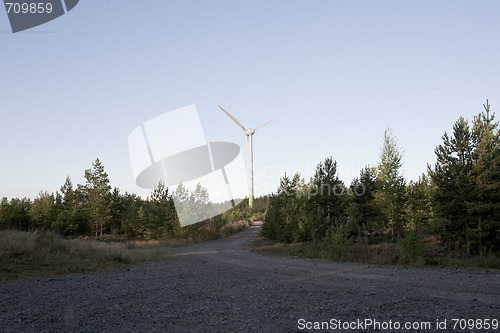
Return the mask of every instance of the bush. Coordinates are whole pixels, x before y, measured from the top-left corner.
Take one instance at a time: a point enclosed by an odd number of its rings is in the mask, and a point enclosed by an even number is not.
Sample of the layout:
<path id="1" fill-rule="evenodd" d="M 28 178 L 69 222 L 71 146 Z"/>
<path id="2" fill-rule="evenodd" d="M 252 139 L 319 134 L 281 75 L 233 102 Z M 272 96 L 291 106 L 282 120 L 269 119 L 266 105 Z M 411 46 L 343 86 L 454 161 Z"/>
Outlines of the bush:
<path id="1" fill-rule="evenodd" d="M 397 262 L 401 264 L 417 265 L 419 266 L 425 264 L 424 253 L 424 248 L 423 244 L 421 240 L 420 232 L 416 229 L 407 233 L 406 237 L 401 240 L 398 247 L 397 252 Z"/>

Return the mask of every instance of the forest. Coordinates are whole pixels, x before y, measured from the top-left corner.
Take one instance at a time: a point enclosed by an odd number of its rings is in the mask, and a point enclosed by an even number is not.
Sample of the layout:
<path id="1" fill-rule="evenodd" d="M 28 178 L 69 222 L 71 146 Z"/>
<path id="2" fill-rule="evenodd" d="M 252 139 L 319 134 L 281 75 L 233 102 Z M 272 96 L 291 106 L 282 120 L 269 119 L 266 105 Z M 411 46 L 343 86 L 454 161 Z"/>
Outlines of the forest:
<path id="1" fill-rule="evenodd" d="M 390 128 L 385 130 L 378 165 L 364 167 L 348 186 L 339 179 L 336 161 L 330 156 L 317 165 L 314 176 L 307 181 L 298 174 L 282 176 L 276 193 L 257 199 L 253 210 L 249 209 L 247 200 L 231 210 L 195 225 L 181 227 L 174 206 L 174 196 L 181 196 L 199 205 L 207 205 L 207 194 L 200 187 L 190 194 L 180 185 L 175 193 L 171 193 L 160 181 L 149 197 L 145 199 L 110 186 L 109 177 L 98 158 L 85 173 L 85 184 L 73 185 L 69 177 L 56 193 L 41 192 L 35 199 L 2 198 L 0 205 L 0 229 L 27 230 L 48 230 L 66 237 L 92 236 L 96 238 L 131 239 L 162 239 L 181 238 L 212 239 L 232 233 L 231 222 L 248 219 L 263 219 L 262 236 L 271 241 L 289 246 L 289 253 L 306 256 L 348 260 L 372 261 L 374 254 L 386 252 L 390 262 L 408 264 L 436 264 L 435 257 L 443 253 L 454 258 L 494 258 L 494 265 L 498 265 L 500 242 L 500 130 L 487 101 L 484 110 L 470 121 L 460 117 L 454 124 L 452 133 L 444 133 L 441 143 L 435 149 L 436 160 L 417 181 L 406 181 L 401 171 L 403 154 Z"/>
<path id="2" fill-rule="evenodd" d="M 350 185 L 345 185 L 338 177 L 336 161 L 330 157 L 317 165 L 314 176 L 307 182 L 298 174 L 282 177 L 278 191 L 271 198 L 262 232 L 265 237 L 282 243 L 301 244 L 301 247 L 291 247 L 291 253 L 306 256 L 353 260 L 373 259 L 377 252 L 388 251 L 389 259 L 382 262 L 409 264 L 437 264 L 436 258 L 444 254 L 458 258 L 476 257 L 492 259 L 497 269 L 500 246 L 500 135 L 498 125 L 487 101 L 482 112 L 469 121 L 461 117 L 455 122 L 452 133 L 444 133 L 441 144 L 435 148 L 436 162 L 416 181 L 407 182 L 401 172 L 403 153 L 389 127 L 385 132 L 378 165 L 364 167 Z"/>
<path id="3" fill-rule="evenodd" d="M 97 239 L 105 239 L 118 240 L 122 239 L 161 240 L 177 238 L 200 240 L 213 239 L 235 232 L 233 222 L 248 219 L 253 215 L 261 216 L 264 211 L 268 198 L 259 198 L 252 212 L 248 209 L 248 199 L 234 209 L 197 224 L 184 227 L 180 226 L 174 203 L 174 198 L 189 202 L 192 207 L 211 206 L 206 191 L 199 185 L 192 193 L 181 184 L 176 189 L 175 193 L 170 193 L 167 187 L 160 181 L 149 196 L 145 199 L 135 194 L 123 193 L 116 187 L 112 188 L 107 174 L 100 160 L 96 159 L 91 168 L 86 170 L 84 175 L 86 183 L 74 186 L 68 176 L 64 183 L 56 193 L 41 191 L 35 200 L 3 197 L 0 203 L 0 229 L 29 231 L 38 230 L 50 231 L 66 237 L 93 236 Z"/>

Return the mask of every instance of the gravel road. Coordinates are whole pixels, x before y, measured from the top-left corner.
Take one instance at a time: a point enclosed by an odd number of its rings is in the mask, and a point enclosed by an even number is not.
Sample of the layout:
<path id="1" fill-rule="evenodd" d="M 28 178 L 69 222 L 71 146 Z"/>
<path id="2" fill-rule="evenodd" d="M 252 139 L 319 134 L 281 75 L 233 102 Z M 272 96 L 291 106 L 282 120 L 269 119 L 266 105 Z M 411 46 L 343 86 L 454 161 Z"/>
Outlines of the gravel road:
<path id="1" fill-rule="evenodd" d="M 312 331 L 316 322 L 329 322 L 323 331 L 378 332 L 436 331 L 436 320 L 443 326 L 446 319 L 446 332 L 452 331 L 453 318 L 500 320 L 500 274 L 475 271 L 426 268 L 421 269 L 346 263 L 335 263 L 274 256 L 251 251 L 252 243 L 261 227 L 257 224 L 228 238 L 165 251 L 174 254 L 174 259 L 163 263 L 148 263 L 117 271 L 86 274 L 76 274 L 41 280 L 13 282 L 0 284 L 0 332 L 136 332 L 140 331 L 181 332 L 296 332 Z M 431 323 L 431 329 L 405 330 L 403 325 L 423 325 Z M 349 324 L 352 329 L 334 329 L 340 319 L 340 326 Z M 483 332 L 476 327 L 461 332 Z"/>

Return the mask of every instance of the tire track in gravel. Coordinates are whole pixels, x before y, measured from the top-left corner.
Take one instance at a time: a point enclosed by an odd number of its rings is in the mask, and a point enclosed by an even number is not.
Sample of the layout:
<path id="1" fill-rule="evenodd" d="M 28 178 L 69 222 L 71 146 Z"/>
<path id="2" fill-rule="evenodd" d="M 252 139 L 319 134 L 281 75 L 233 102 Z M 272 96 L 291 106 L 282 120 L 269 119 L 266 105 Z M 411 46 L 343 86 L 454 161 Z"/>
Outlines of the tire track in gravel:
<path id="1" fill-rule="evenodd" d="M 0 285 L 0 326 L 4 332 L 113 332 L 136 331 L 187 332 L 288 332 L 305 331 L 298 329 L 298 320 L 315 321 L 371 319 L 397 322 L 413 321 L 432 322 L 447 319 L 449 328 L 451 318 L 500 319 L 500 276 L 498 272 L 491 273 L 453 269 L 419 268 L 327 262 L 269 255 L 251 251 L 253 242 L 260 229 L 260 222 L 253 226 L 227 238 L 180 248 L 161 250 L 174 257 L 173 261 L 162 263 L 148 263 L 118 271 L 87 274 L 76 274 L 41 280 L 12 282 Z M 371 332 L 376 330 L 366 327 L 359 332 Z"/>

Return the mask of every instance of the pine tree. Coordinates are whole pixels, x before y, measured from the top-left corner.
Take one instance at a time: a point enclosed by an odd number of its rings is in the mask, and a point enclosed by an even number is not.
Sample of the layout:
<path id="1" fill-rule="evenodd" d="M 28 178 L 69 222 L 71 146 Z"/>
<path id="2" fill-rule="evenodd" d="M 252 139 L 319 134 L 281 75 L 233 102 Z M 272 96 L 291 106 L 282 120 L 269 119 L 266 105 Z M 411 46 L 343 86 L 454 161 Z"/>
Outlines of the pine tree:
<path id="1" fill-rule="evenodd" d="M 120 192 L 119 187 L 114 187 L 110 195 L 110 221 L 109 226 L 113 234 L 120 234 L 123 232 L 122 227 L 122 222 L 125 217 L 125 213 L 126 209 L 124 199 Z"/>
<path id="2" fill-rule="evenodd" d="M 270 201 L 270 206 L 266 215 L 266 222 L 263 227 L 263 233 L 266 237 L 283 242 L 289 242 L 311 240 L 311 233 L 309 221 L 305 216 L 305 203 L 307 199 L 304 193 L 304 181 L 298 172 L 291 178 L 285 174 L 280 180 L 280 185 L 276 195 L 271 196 Z"/>
<path id="3" fill-rule="evenodd" d="M 20 198 L 12 198 L 8 204 L 8 207 L 3 207 L 7 209 L 6 210 L 7 216 L 6 227 L 11 229 L 22 230 L 27 230 L 31 229 L 37 226 L 33 226 L 30 215 L 30 210 L 32 203 L 29 198 L 18 199 Z"/>
<path id="4" fill-rule="evenodd" d="M 57 192 L 56 195 L 57 216 L 55 220 L 51 225 L 51 229 L 63 235 L 74 235 L 82 233 L 87 229 L 83 225 L 85 222 L 78 218 L 78 213 L 76 203 L 76 197 L 71 180 L 67 175 L 65 182 L 60 189 L 61 193 Z"/>
<path id="5" fill-rule="evenodd" d="M 9 226 L 10 222 L 11 208 L 9 203 L 7 197 L 3 197 L 1 201 L 0 202 L 0 229 L 7 229 Z"/>
<path id="6" fill-rule="evenodd" d="M 86 184 L 80 189 L 84 195 L 86 203 L 86 208 L 91 222 L 94 226 L 96 239 L 100 233 L 101 238 L 106 229 L 111 218 L 110 207 L 110 194 L 111 188 L 109 184 L 109 180 L 108 175 L 105 171 L 103 166 L 98 158 L 97 158 L 90 169 L 85 170 L 85 174 Z"/>
<path id="7" fill-rule="evenodd" d="M 380 162 L 377 169 L 378 172 L 377 177 L 380 183 L 379 195 L 383 204 L 383 211 L 386 216 L 388 221 L 388 225 L 391 229 L 392 237 L 394 240 L 394 231 L 398 237 L 402 234 L 403 220 L 403 208 L 405 200 L 404 194 L 405 184 L 405 180 L 400 171 L 402 164 L 403 151 L 397 145 L 397 140 L 393 137 L 392 129 L 387 128 L 384 134 L 383 144 L 380 155 Z"/>
<path id="8" fill-rule="evenodd" d="M 346 190 L 345 186 L 338 176 L 337 169 L 337 163 L 331 156 L 317 165 L 312 184 L 314 192 L 312 193 L 310 203 L 313 205 L 309 209 L 321 215 L 316 217 L 313 230 L 314 238 L 319 239 L 326 237 L 330 228 L 337 228 L 343 225 L 346 221 Z M 313 206 L 319 206 L 319 209 Z"/>
<path id="9" fill-rule="evenodd" d="M 460 118 L 454 125 L 452 138 L 445 133 L 443 137 L 443 145 L 438 146 L 435 150 L 437 161 L 433 170 L 429 167 L 430 173 L 434 187 L 433 194 L 433 207 L 438 219 L 438 225 L 442 239 L 446 241 L 457 250 L 465 249 L 469 254 L 474 253 L 485 254 L 487 250 L 498 250 L 498 232 L 500 225 L 500 138 L 498 124 L 493 122 L 495 116 L 490 114 L 490 107 L 488 101 L 484 107 L 485 111 L 474 118 L 472 130 L 464 118 Z"/>
<path id="10" fill-rule="evenodd" d="M 60 189 L 62 196 L 62 204 L 64 208 L 69 210 L 70 209 L 74 208 L 75 204 L 75 195 L 70 177 L 68 176 L 67 175 L 65 182 L 61 187 Z"/>
<path id="11" fill-rule="evenodd" d="M 379 186 L 376 174 L 376 168 L 367 166 L 361 170 L 360 177 L 353 180 L 350 187 L 351 196 L 351 204 L 349 208 L 349 224 L 356 230 L 354 230 L 358 235 L 358 242 L 362 241 L 367 243 L 367 234 L 377 226 L 380 221 L 382 213 L 381 214 L 380 208 L 376 201 L 376 196 Z"/>
<path id="12" fill-rule="evenodd" d="M 139 224 L 138 212 L 140 208 L 144 203 L 140 197 L 135 194 L 130 194 L 126 192 L 123 196 L 122 200 L 124 209 L 121 227 L 126 237 L 130 238 L 133 237 L 137 237 L 139 234 L 140 225 Z"/>
<path id="13" fill-rule="evenodd" d="M 437 160 L 434 169 L 428 168 L 434 186 L 433 195 L 433 207 L 436 214 L 439 230 L 443 240 L 447 240 L 449 246 L 453 247 L 458 250 L 464 244 L 468 244 L 467 230 L 471 221 L 468 212 L 468 204 L 471 200 L 471 195 L 474 189 L 474 183 L 470 176 L 473 161 L 472 156 L 473 149 L 472 138 L 472 134 L 468 122 L 461 116 L 454 125 L 452 138 L 445 132 L 442 138 L 444 143 L 438 146 L 435 150 Z"/>
<path id="14" fill-rule="evenodd" d="M 424 227 L 428 225 L 432 216 L 431 193 L 431 184 L 430 177 L 424 174 L 422 174 L 416 182 L 411 181 L 406 188 L 406 197 L 407 199 L 405 208 L 407 224 L 406 229 L 413 230 L 420 232 L 422 227 Z"/>
<path id="15" fill-rule="evenodd" d="M 37 228 L 48 230 L 50 229 L 52 224 L 56 218 L 56 211 L 55 198 L 53 194 L 50 194 L 46 191 L 41 191 L 38 197 L 34 199 L 29 211 L 33 225 Z"/>
<path id="16" fill-rule="evenodd" d="M 473 155 L 474 162 L 471 172 L 471 176 L 475 181 L 475 188 L 473 193 L 473 197 L 469 203 L 468 210 L 471 217 L 471 223 L 470 227 L 467 231 L 467 236 L 471 243 L 469 247 L 473 250 L 478 250 L 481 255 L 485 254 L 488 249 L 496 250 L 498 246 L 496 243 L 497 230 L 500 230 L 500 135 L 498 129 L 498 123 L 494 122 L 495 115 L 490 113 L 490 106 L 487 100 L 486 105 L 482 104 L 486 112 L 475 117 L 474 121 L 473 140 L 475 148 Z"/>
<path id="17" fill-rule="evenodd" d="M 172 236 L 178 235 L 181 231 L 179 222 L 177 218 L 173 199 L 163 181 L 159 181 L 158 185 L 154 189 L 151 195 L 152 208 L 154 212 L 155 225 L 158 231 L 158 234 L 162 234 Z M 208 202 L 208 195 L 205 188 L 206 199 Z"/>

